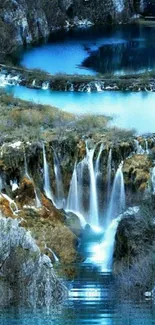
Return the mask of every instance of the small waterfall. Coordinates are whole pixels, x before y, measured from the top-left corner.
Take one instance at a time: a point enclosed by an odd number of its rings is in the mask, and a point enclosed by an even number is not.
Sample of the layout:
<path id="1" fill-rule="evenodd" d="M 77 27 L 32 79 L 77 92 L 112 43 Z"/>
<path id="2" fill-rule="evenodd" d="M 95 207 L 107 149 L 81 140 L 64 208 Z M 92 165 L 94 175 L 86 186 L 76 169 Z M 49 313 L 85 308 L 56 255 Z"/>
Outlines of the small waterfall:
<path id="1" fill-rule="evenodd" d="M 3 181 L 1 175 L 0 178 L 0 194 L 3 188 Z"/>
<path id="2" fill-rule="evenodd" d="M 78 183 L 77 170 L 78 168 L 76 162 L 75 164 L 72 177 L 70 184 L 69 194 L 68 195 L 67 202 L 65 210 L 67 212 L 71 212 L 75 213 L 78 217 L 80 221 L 82 227 L 84 228 L 86 224 L 85 218 L 84 217 L 81 212 L 82 210 L 81 197 L 80 192 L 80 188 Z M 80 162 L 79 164 L 81 164 Z"/>
<path id="3" fill-rule="evenodd" d="M 36 80 L 34 79 L 32 83 L 32 86 L 35 87 L 36 85 Z"/>
<path id="4" fill-rule="evenodd" d="M 36 206 L 38 209 L 41 208 L 42 205 L 37 193 L 37 191 L 34 187 L 35 199 Z"/>
<path id="5" fill-rule="evenodd" d="M 24 172 L 26 177 L 29 179 L 31 178 L 28 172 L 28 167 L 27 162 L 25 148 L 24 151 L 24 167 L 25 171 Z"/>
<path id="6" fill-rule="evenodd" d="M 100 147 L 96 161 L 95 166 L 95 173 L 96 179 L 98 177 L 100 170 L 100 161 L 102 152 L 104 148 L 104 146 L 102 142 L 100 146 Z"/>
<path id="7" fill-rule="evenodd" d="M 17 181 L 18 180 L 12 180 L 14 181 L 10 180 L 10 184 L 12 188 L 12 192 L 13 192 L 19 188 Z"/>
<path id="8" fill-rule="evenodd" d="M 153 187 L 153 194 L 155 194 L 155 167 L 153 167 L 151 175 L 152 189 Z"/>
<path id="9" fill-rule="evenodd" d="M 48 90 L 49 88 L 49 82 L 45 81 L 47 82 L 43 82 L 42 86 L 42 90 Z"/>
<path id="10" fill-rule="evenodd" d="M 47 247 L 46 242 L 45 245 L 45 249 L 46 249 L 51 253 L 52 253 L 54 260 L 54 262 L 58 263 L 59 261 L 59 259 L 51 248 Z"/>
<path id="11" fill-rule="evenodd" d="M 110 148 L 108 157 L 107 166 L 107 203 L 108 203 L 110 198 L 111 182 L 112 165 L 112 148 Z"/>
<path id="12" fill-rule="evenodd" d="M 124 0 L 113 0 L 114 7 L 116 8 L 117 13 L 121 13 L 124 9 Z"/>
<path id="13" fill-rule="evenodd" d="M 140 13 L 144 13 L 145 7 L 145 0 L 140 0 Z"/>
<path id="14" fill-rule="evenodd" d="M 88 93 L 91 93 L 91 87 L 88 83 L 86 90 Z"/>
<path id="15" fill-rule="evenodd" d="M 66 210 L 69 211 L 76 212 L 74 213 L 78 213 L 80 212 L 80 208 L 79 195 L 78 188 L 77 171 L 77 165 L 75 162 L 75 164 L 71 181 L 69 192 L 67 200 Z"/>
<path id="16" fill-rule="evenodd" d="M 149 140 L 145 139 L 145 150 L 146 154 L 149 154 L 148 141 Z"/>
<path id="17" fill-rule="evenodd" d="M 100 244 L 97 244 L 92 247 L 92 256 L 86 260 L 86 263 L 96 263 L 100 265 L 102 273 L 103 272 L 107 272 L 111 271 L 112 266 L 113 254 L 115 238 L 116 233 L 119 222 L 121 220 L 121 216 L 118 216 L 118 217 L 111 221 L 105 232 L 104 239 Z"/>
<path id="18" fill-rule="evenodd" d="M 100 82 L 95 82 L 95 85 L 97 92 L 102 92 L 102 90 Z"/>
<path id="19" fill-rule="evenodd" d="M 134 139 L 135 145 L 135 150 L 136 154 L 140 154 L 138 155 L 143 154 L 145 153 L 145 151 L 139 143 L 140 142 L 136 139 Z"/>
<path id="20" fill-rule="evenodd" d="M 1 193 L 1 196 L 6 199 L 9 203 L 10 208 L 14 216 L 15 214 L 15 217 L 18 213 L 19 212 L 18 207 L 15 201 L 10 198 L 7 194 Z"/>
<path id="21" fill-rule="evenodd" d="M 55 151 L 54 152 L 54 170 L 56 186 L 56 205 L 58 209 L 59 207 L 59 209 L 64 207 L 65 203 L 64 189 L 63 185 L 61 172 L 59 160 L 57 155 Z"/>
<path id="22" fill-rule="evenodd" d="M 69 90 L 69 91 L 74 92 L 74 85 L 71 83 Z"/>
<path id="23" fill-rule="evenodd" d="M 116 173 L 113 184 L 112 192 L 110 201 L 109 206 L 107 217 L 107 227 L 111 222 L 111 221 L 125 209 L 125 194 L 124 179 L 122 169 L 123 165 L 123 161 L 119 166 Z"/>
<path id="24" fill-rule="evenodd" d="M 46 156 L 45 146 L 43 142 L 43 163 L 44 167 L 43 165 L 44 177 L 44 187 L 45 195 L 46 195 L 48 199 L 50 199 L 53 203 L 54 205 L 54 198 L 52 190 L 50 185 L 50 181 L 49 168 L 47 161 Z"/>
<path id="25" fill-rule="evenodd" d="M 95 148 L 93 149 L 88 149 L 87 144 L 86 145 L 86 149 L 88 166 L 89 170 L 90 180 L 90 202 L 89 213 L 89 217 L 90 225 L 95 227 L 99 227 L 99 221 L 98 204 L 98 200 L 96 183 L 95 168 L 94 170 L 93 160 Z"/>

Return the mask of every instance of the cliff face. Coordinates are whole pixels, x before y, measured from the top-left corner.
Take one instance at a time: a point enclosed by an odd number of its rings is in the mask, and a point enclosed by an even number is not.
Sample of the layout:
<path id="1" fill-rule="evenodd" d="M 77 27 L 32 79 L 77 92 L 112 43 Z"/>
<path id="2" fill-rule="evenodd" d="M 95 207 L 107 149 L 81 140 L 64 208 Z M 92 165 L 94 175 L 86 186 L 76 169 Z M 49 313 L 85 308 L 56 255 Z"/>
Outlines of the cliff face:
<path id="1" fill-rule="evenodd" d="M 127 21 L 133 12 L 133 0 L 116 0 L 118 1 L 110 0 L 51 0 L 36 1 L 28 0 L 5 0 L 0 6 L 0 27 L 1 51 L 8 52 L 12 50 L 12 46 L 21 45 L 37 41 L 41 38 L 46 38 L 54 30 L 67 26 L 81 25 L 82 24 L 87 25 L 91 23 L 94 24 L 108 24 Z"/>

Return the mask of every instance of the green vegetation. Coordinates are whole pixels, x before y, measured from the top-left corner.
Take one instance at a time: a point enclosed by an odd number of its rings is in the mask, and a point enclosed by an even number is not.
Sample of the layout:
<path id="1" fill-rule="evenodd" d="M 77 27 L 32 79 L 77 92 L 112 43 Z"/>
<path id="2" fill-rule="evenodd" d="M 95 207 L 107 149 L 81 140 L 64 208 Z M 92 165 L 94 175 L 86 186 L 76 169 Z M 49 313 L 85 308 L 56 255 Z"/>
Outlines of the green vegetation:
<path id="1" fill-rule="evenodd" d="M 108 125 L 112 118 L 101 115 L 93 115 L 89 114 L 81 116 L 65 112 L 52 106 L 46 105 L 35 104 L 32 102 L 27 102 L 20 99 L 17 99 L 4 93 L 0 93 L 0 143 L 19 139 L 23 141 L 34 140 L 38 140 L 44 138 L 58 137 L 69 136 L 77 137 L 82 136 L 87 137 L 93 136 L 97 141 L 106 136 L 109 141 L 113 141 L 127 139 L 133 135 L 132 131 L 123 130 L 116 128 L 112 128 Z"/>

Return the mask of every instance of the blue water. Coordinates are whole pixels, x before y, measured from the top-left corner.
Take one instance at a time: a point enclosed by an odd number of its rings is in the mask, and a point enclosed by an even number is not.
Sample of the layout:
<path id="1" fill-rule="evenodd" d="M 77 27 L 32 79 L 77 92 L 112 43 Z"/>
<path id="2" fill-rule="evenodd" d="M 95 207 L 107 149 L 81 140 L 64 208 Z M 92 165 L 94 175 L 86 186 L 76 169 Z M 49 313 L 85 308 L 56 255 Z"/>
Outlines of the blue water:
<path id="1" fill-rule="evenodd" d="M 53 74 L 59 73 L 78 74 L 114 73 L 115 74 L 130 73 L 142 71 L 149 71 L 155 67 L 155 45 L 154 41 L 155 37 L 155 28 L 136 24 L 138 25 L 123 25 L 109 29 L 99 29 L 92 28 L 81 31 L 74 31 L 53 35 L 49 43 L 36 46 L 20 53 L 19 58 L 21 65 L 22 65 L 28 68 L 38 68 Z"/>
<path id="2" fill-rule="evenodd" d="M 152 133 L 155 132 L 155 93 L 147 92 L 134 92 L 108 91 L 96 93 L 64 92 L 60 92 L 47 90 L 43 90 L 29 89 L 25 87 L 19 86 L 11 86 L 6 88 L 8 92 L 19 98 L 32 101 L 38 103 L 45 104 L 49 104 L 53 106 L 57 107 L 65 111 L 77 114 L 104 114 L 113 117 L 112 125 L 123 128 L 128 129 L 135 129 L 138 134 Z"/>
<path id="3" fill-rule="evenodd" d="M 119 289 L 115 287 L 115 284 L 111 274 L 105 273 L 100 273 L 97 268 L 88 265 L 86 266 L 79 266 L 77 278 L 72 282 L 70 284 L 69 299 L 64 304 L 56 305 L 53 304 L 52 308 L 42 308 L 38 309 L 24 308 L 0 308 L 0 325 L 85 325 L 151 325 L 155 324 L 155 306 L 153 301 L 145 299 L 137 293 L 130 299 L 130 290 L 126 296 L 121 292 L 121 288 Z"/>

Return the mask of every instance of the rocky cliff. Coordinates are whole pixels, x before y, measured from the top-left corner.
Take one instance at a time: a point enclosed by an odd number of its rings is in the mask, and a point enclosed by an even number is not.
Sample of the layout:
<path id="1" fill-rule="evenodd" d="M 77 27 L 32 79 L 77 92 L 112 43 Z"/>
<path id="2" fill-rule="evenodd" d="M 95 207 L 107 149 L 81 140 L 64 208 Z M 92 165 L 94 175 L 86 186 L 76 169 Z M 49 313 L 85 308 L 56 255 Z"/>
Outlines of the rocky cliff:
<path id="1" fill-rule="evenodd" d="M 35 42 L 42 38 L 47 38 L 53 30 L 57 30 L 61 28 L 73 26 L 85 26 L 93 24 L 110 24 L 120 22 L 127 21 L 134 11 L 133 6 L 133 1 L 131 0 L 77 0 L 45 0 L 41 1 L 23 0 L 7 0 L 0 3 L 0 38 L 1 52 L 11 52 L 14 46 Z"/>

